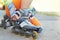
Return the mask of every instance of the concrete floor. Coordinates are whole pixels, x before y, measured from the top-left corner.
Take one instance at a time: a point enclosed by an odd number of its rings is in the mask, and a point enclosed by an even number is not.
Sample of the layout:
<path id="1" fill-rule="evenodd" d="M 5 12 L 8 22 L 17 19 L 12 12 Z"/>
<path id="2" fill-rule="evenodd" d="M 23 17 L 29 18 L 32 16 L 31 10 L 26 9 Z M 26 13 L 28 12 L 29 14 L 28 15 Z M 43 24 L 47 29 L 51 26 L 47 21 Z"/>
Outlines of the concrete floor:
<path id="1" fill-rule="evenodd" d="M 38 36 L 37 40 L 60 40 L 60 17 L 55 17 L 51 16 L 41 15 L 36 14 L 35 16 L 38 18 L 38 21 L 39 19 L 42 24 L 42 26 L 43 30 L 41 34 L 39 34 L 39 38 Z M 31 38 L 25 38 L 24 36 L 16 35 L 15 34 L 11 32 L 12 31 L 8 29 L 6 30 L 2 28 L 0 28 L 0 40 L 31 40 Z M 0 10 L 0 14 L 2 13 L 3 13 L 5 12 L 1 12 Z M 2 16 L 0 18 L 3 16 L 1 14 L 0 16 Z"/>

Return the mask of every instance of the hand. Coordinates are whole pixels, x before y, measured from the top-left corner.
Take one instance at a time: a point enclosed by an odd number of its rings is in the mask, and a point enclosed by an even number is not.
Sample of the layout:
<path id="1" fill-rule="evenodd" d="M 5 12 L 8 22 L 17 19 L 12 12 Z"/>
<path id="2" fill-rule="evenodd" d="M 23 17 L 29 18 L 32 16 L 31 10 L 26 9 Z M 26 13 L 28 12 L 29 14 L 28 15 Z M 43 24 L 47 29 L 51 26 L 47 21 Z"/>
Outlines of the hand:
<path id="1" fill-rule="evenodd" d="M 19 11 L 16 12 L 18 13 L 14 14 L 15 15 L 11 18 L 16 21 L 17 20 L 22 17 L 21 16 L 21 15 Z"/>

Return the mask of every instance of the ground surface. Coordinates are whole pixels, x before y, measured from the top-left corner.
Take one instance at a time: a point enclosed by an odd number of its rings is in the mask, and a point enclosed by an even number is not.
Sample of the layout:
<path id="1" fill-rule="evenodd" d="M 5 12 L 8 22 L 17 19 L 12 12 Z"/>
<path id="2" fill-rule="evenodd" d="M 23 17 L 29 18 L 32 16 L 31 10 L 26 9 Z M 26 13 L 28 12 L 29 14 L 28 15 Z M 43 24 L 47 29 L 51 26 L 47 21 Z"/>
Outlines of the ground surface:
<path id="1" fill-rule="evenodd" d="M 47 16 L 41 14 L 39 15 L 37 14 L 35 15 L 42 24 L 43 28 L 42 26 L 43 30 L 41 34 L 39 34 L 39 36 L 37 40 L 60 40 L 60 17 Z M 13 34 L 12 32 L 11 34 L 11 31 L 7 29 L 7 30 L 2 29 L 4 28 L 0 28 L 0 40 L 31 40 L 31 38 L 26 38 L 22 36 Z M 0 10 L 0 21 L 2 19 L 2 15 L 5 15 L 2 13 L 6 13 L 5 12 Z"/>

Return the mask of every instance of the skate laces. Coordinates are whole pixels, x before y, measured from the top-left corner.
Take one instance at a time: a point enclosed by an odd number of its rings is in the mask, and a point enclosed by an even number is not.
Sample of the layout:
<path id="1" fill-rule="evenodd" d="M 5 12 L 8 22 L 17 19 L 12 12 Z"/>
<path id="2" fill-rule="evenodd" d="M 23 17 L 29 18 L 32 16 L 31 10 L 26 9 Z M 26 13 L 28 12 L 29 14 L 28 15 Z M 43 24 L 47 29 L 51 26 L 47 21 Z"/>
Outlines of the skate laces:
<path id="1" fill-rule="evenodd" d="M 35 9 L 33 8 L 31 9 L 20 9 L 20 11 L 23 17 L 24 16 L 26 17 L 30 14 L 32 14 L 33 17 L 35 13 Z"/>

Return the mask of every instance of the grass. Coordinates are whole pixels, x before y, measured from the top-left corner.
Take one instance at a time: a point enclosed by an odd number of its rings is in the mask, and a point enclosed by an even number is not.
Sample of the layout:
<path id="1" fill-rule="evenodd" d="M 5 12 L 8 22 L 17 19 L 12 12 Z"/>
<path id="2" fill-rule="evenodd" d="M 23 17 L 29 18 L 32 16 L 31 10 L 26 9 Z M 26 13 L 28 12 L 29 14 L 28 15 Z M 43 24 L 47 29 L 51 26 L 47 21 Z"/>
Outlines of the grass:
<path id="1" fill-rule="evenodd" d="M 56 16 L 60 17 L 60 12 L 58 15 L 58 12 L 38 12 L 36 13 L 41 14 L 49 16 Z"/>

